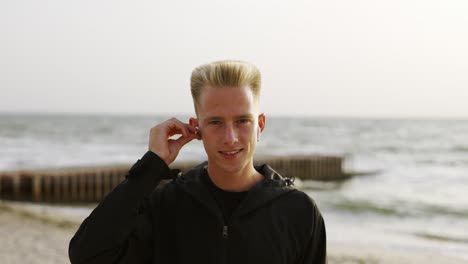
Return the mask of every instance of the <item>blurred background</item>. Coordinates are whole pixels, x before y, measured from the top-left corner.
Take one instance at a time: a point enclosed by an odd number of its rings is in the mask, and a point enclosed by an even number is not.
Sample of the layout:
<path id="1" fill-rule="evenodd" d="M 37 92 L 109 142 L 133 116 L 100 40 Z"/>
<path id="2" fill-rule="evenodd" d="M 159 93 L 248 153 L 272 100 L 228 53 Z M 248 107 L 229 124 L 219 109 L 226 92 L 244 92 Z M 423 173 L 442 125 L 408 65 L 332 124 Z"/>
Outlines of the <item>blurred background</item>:
<path id="1" fill-rule="evenodd" d="M 468 112 L 468 2 L 460 0 L 352 1 L 214 1 L 42 1 L 0 1 L 0 171 L 118 164 L 131 165 L 146 151 L 149 128 L 172 116 L 185 120 L 194 115 L 189 88 L 190 72 L 198 65 L 221 59 L 239 59 L 255 63 L 262 72 L 261 110 L 267 114 L 267 127 L 258 148 L 259 155 L 336 155 L 344 158 L 344 170 L 364 173 L 343 181 L 303 181 L 299 187 L 315 199 L 326 220 L 331 263 L 462 263 L 468 259 Z M 0 196 L 0 236 L 9 238 L 0 242 L 0 256 L 8 263 L 67 263 L 67 242 L 95 204 L 77 206 L 7 201 Z M 181 151 L 179 160 L 203 160 L 205 155 L 201 142 L 193 142 Z"/>

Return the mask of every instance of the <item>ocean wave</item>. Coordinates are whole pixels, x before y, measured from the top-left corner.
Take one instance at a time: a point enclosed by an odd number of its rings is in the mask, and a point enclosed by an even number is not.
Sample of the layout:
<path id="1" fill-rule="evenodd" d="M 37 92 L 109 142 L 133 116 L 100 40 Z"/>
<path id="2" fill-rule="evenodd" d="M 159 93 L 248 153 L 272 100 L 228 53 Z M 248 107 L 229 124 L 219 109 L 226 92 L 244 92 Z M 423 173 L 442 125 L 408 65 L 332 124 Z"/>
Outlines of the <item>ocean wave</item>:
<path id="1" fill-rule="evenodd" d="M 343 181 L 322 181 L 304 180 L 306 181 L 302 181 L 300 188 L 301 189 L 307 191 L 328 191 L 337 190 L 343 185 Z"/>
<path id="2" fill-rule="evenodd" d="M 370 213 L 380 215 L 402 217 L 409 217 L 420 218 L 440 216 L 448 216 L 460 218 L 464 218 L 468 217 L 468 209 L 459 208 L 455 208 L 447 206 L 435 205 L 431 205 L 419 203 L 403 202 L 398 202 L 387 204 L 382 204 L 368 200 L 355 200 L 343 199 L 333 202 L 332 201 L 332 206 L 339 211 L 345 211 L 359 214 Z"/>
<path id="3" fill-rule="evenodd" d="M 460 158 L 456 159 L 458 158 L 449 157 L 453 160 L 444 160 L 432 158 L 428 158 L 416 160 L 414 162 L 419 165 L 435 165 L 449 167 L 458 167 L 463 166 L 463 167 L 468 165 L 468 160 Z"/>
<path id="4" fill-rule="evenodd" d="M 407 141 L 409 142 L 392 142 L 389 140 L 384 140 L 384 141 L 371 144 L 366 148 L 376 153 L 395 154 L 400 154 L 417 155 L 427 153 L 439 154 L 443 153 L 449 156 L 455 154 L 464 154 L 468 153 L 468 145 L 464 144 L 456 144 L 447 140 L 448 141 L 432 142 L 431 144 L 427 143 L 422 143 Z"/>
<path id="5" fill-rule="evenodd" d="M 398 210 L 397 207 L 393 207 L 381 205 L 370 201 L 362 200 L 341 200 L 333 204 L 333 207 L 337 209 L 342 211 L 346 211 L 354 213 L 373 213 L 383 215 L 402 216 L 406 216 L 405 212 Z"/>
<path id="6" fill-rule="evenodd" d="M 438 216 L 436 215 L 452 216 L 465 218 L 468 217 L 468 209 L 464 209 L 452 208 L 447 206 L 435 205 L 431 205 L 426 204 L 422 205 L 419 205 L 416 209 L 415 215 L 419 215 L 424 217 L 427 216 Z"/>
<path id="7" fill-rule="evenodd" d="M 437 234 L 425 232 L 416 232 L 412 234 L 415 236 L 429 240 L 433 240 L 441 242 L 452 242 L 468 244 L 468 237 L 457 237 L 440 234 Z"/>

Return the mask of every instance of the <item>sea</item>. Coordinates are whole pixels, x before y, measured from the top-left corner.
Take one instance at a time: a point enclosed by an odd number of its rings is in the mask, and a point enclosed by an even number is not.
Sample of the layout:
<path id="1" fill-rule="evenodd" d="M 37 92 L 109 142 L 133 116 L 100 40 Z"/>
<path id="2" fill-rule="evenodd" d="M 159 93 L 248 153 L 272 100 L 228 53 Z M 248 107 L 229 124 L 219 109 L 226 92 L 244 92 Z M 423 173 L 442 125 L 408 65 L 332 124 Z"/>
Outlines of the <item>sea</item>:
<path id="1" fill-rule="evenodd" d="M 468 120 L 406 119 L 332 118 L 309 117 L 268 117 L 266 128 L 257 146 L 257 154 L 285 156 L 297 154 L 337 155 L 346 158 L 342 169 L 355 175 L 348 180 L 331 182 L 301 181 L 297 186 L 314 199 L 321 211 L 325 220 L 329 245 L 339 244 L 363 247 L 377 247 L 387 250 L 404 250 L 460 257 L 468 260 Z M 0 117 L 0 171 L 28 169 L 119 164 L 132 164 L 147 151 L 149 128 L 173 116 L 157 115 L 56 114 L 14 114 L 2 113 Z M 198 141 L 192 141 L 181 150 L 178 160 L 206 160 L 202 143 Z M 189 115 L 176 115 L 181 121 L 188 121 Z"/>

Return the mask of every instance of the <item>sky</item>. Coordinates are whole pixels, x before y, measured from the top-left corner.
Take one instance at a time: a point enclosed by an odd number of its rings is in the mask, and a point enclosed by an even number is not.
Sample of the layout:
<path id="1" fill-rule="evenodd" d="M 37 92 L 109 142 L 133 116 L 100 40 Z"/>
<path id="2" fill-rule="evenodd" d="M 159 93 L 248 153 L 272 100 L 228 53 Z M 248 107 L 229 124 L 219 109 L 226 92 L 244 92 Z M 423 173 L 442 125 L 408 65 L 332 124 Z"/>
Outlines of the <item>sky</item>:
<path id="1" fill-rule="evenodd" d="M 0 1 L 0 112 L 41 112 L 139 114 L 193 114 L 193 107 L 189 85 L 191 71 L 198 65 L 221 59 L 239 59 L 255 63 L 262 72 L 262 87 L 261 110 L 270 115 L 293 115 L 327 117 L 377 117 L 468 118 L 468 0 L 394 0 L 390 1 L 358 0 L 297 1 L 255 0 L 220 1 L 216 0 L 178 1 L 54 0 L 50 1 L 16 0 L 12 1 Z"/>

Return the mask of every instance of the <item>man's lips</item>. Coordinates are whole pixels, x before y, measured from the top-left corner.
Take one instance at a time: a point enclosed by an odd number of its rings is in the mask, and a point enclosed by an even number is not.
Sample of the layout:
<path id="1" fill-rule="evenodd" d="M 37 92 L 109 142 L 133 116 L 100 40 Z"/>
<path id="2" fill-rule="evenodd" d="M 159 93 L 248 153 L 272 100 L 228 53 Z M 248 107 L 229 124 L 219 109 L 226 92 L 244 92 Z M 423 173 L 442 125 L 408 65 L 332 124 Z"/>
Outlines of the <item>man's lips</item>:
<path id="1" fill-rule="evenodd" d="M 237 149 L 237 150 L 221 151 L 218 152 L 221 153 L 223 155 L 232 156 L 237 154 L 243 150 L 244 149 Z"/>

